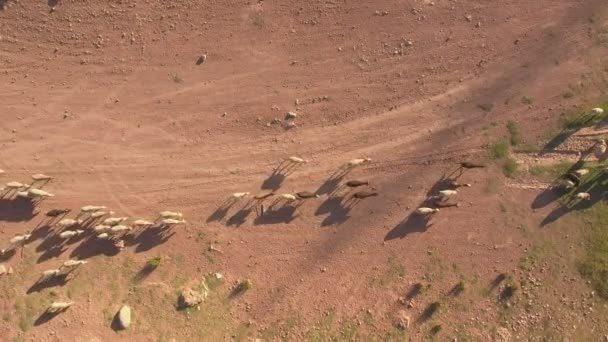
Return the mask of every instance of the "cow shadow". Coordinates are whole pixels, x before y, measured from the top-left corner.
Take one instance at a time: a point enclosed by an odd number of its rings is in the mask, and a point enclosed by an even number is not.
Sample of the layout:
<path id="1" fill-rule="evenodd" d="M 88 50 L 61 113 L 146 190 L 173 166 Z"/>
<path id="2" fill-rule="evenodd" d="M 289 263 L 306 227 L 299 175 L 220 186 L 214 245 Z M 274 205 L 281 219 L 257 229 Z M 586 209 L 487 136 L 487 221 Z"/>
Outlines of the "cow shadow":
<path id="1" fill-rule="evenodd" d="M 254 221 L 254 225 L 274 224 L 287 223 L 291 222 L 299 216 L 295 214 L 297 207 L 290 205 L 284 205 L 277 208 L 273 207 L 266 210 L 263 215 L 257 217 Z"/>
<path id="2" fill-rule="evenodd" d="M 28 221 L 38 214 L 35 213 L 36 205 L 31 201 L 27 199 L 20 197 L 16 197 L 14 198 L 4 198 L 0 199 L 0 221 L 15 222 L 19 222 Z"/>
<path id="3" fill-rule="evenodd" d="M 418 214 L 416 212 L 412 212 L 406 219 L 398 224 L 385 236 L 384 241 L 387 241 L 399 238 L 400 239 L 404 238 L 408 235 L 415 233 L 424 233 L 427 229 L 433 225 L 430 221 L 430 217 Z"/>
<path id="4" fill-rule="evenodd" d="M 116 247 L 113 241 L 109 240 L 105 240 L 99 239 L 94 236 L 90 236 L 82 242 L 71 252 L 70 257 L 75 259 L 84 260 L 98 255 L 113 256 L 117 255 L 120 251 L 118 247 Z"/>
<path id="5" fill-rule="evenodd" d="M 575 190 L 565 195 L 564 201 L 561 206 L 556 208 L 543 219 L 540 225 L 541 227 L 554 222 L 570 212 L 584 210 L 590 208 L 600 201 L 605 199 L 608 188 L 608 184 L 605 183 L 608 181 L 608 174 L 602 172 L 583 181 Z M 575 194 L 581 192 L 585 192 L 590 194 L 590 200 L 576 200 Z"/>
<path id="6" fill-rule="evenodd" d="M 241 209 L 228 219 L 226 223 L 227 226 L 235 226 L 239 227 L 240 226 L 246 222 L 247 218 L 253 211 L 254 207 L 250 205 Z"/>
<path id="7" fill-rule="evenodd" d="M 132 239 L 125 239 L 125 244 L 129 246 L 135 246 L 135 252 L 138 253 L 144 252 L 156 247 L 165 243 L 175 234 L 170 227 L 164 226 L 153 226 L 140 232 L 137 236 Z"/>
<path id="8" fill-rule="evenodd" d="M 39 292 L 49 288 L 62 286 L 66 285 L 69 280 L 67 274 L 64 275 L 56 276 L 46 281 L 42 282 L 38 281 L 28 289 L 26 293 L 29 294 Z"/>

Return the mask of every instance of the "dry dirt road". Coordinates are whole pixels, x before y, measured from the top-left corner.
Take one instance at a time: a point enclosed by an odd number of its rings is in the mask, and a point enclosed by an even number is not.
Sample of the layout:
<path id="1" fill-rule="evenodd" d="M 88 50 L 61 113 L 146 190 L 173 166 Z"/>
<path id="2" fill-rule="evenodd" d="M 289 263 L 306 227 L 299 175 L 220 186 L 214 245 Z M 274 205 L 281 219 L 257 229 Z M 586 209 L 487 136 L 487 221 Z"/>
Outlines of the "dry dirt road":
<path id="1" fill-rule="evenodd" d="M 594 86 L 603 80 L 603 1 L 444 1 L 170 1 L 4 1 L 0 17 L 0 167 L 6 171 L 1 181 L 22 180 L 39 171 L 55 177 L 46 188 L 57 196 L 41 204 L 39 215 L 16 215 L 9 200 L 0 206 L 0 242 L 35 228 L 47 209 L 100 203 L 128 217 L 152 217 L 162 209 L 182 211 L 189 223 L 162 240 L 152 234 L 133 242 L 117 255 L 107 256 L 99 245 L 75 243 L 49 255 L 44 233 L 28 245 L 24 255 L 7 261 L 16 271 L 0 280 L 5 293 L 1 299 L 3 337 L 32 340 L 180 340 L 248 338 L 328 339 L 318 331 L 337 329 L 348 340 L 347 327 L 357 327 L 357 337 L 398 337 L 393 318 L 403 309 L 413 318 L 407 334 L 415 338 L 425 337 L 432 323 L 414 322 L 428 304 L 445 295 L 461 278 L 475 279 L 475 287 L 484 288 L 498 273 L 512 271 L 528 244 L 518 224 L 533 225 L 540 219 L 528 209 L 534 192 L 504 187 L 499 166 L 470 171 L 461 178 L 474 185 L 458 194 L 461 207 L 443 210 L 427 228 L 410 215 L 444 173 L 452 171 L 460 159 L 485 160 L 485 145 L 504 136 L 504 122 L 514 119 L 531 140 L 556 122 L 559 112 L 596 93 Z M 189 281 L 218 271 L 225 276 L 224 291 L 237 279 L 252 278 L 255 288 L 238 299 L 185 316 L 163 300 Z M 498 311 L 490 298 L 469 294 L 451 302 L 436 321 L 444 326 L 442 334 L 486 339 L 499 327 Z M 261 217 L 237 204 L 226 211 L 216 210 L 231 192 L 257 192 L 270 189 L 278 192 L 317 191 L 323 196 L 307 201 L 295 211 L 285 208 Z M 373 162 L 351 172 L 347 178 L 367 179 L 380 195 L 348 208 L 327 194 L 337 185 L 331 176 L 346 160 L 369 156 Z M 32 294 L 25 294 L 42 270 L 55 267 L 69 257 L 85 257 L 91 261 L 72 283 Z M 111 330 L 107 320 L 125 301 L 134 307 L 134 327 L 118 335 Z M 66 312 L 45 324 L 31 324 L 52 298 L 69 298 L 77 303 Z M 143 284 L 133 284 L 129 278 L 149 257 L 163 256 L 162 272 L 153 273 Z M 399 302 L 411 285 L 424 279 L 434 286 L 409 309 Z M 272 173 L 281 161 L 292 154 L 311 160 L 286 177 Z M 286 112 L 297 112 L 296 127 L 284 129 Z M 514 207 L 516 224 L 503 217 L 502 206 Z M 581 90 L 578 99 L 561 96 L 572 87 Z M 521 97 L 535 98 L 534 104 L 520 102 Z M 211 244 L 222 252 L 208 251 Z M 204 64 L 195 63 L 205 53 Z"/>

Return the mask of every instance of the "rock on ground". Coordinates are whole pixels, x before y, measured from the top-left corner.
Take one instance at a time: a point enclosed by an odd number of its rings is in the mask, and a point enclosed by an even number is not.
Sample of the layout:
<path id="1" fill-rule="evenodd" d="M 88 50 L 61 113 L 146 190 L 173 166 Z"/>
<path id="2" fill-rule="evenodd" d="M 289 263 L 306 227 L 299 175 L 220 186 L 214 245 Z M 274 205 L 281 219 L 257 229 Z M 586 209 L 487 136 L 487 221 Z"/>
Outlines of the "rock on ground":
<path id="1" fill-rule="evenodd" d="M 123 305 L 119 311 L 118 316 L 118 321 L 120 325 L 123 329 L 127 329 L 130 326 L 131 322 L 131 310 L 129 306 L 125 305 Z"/>

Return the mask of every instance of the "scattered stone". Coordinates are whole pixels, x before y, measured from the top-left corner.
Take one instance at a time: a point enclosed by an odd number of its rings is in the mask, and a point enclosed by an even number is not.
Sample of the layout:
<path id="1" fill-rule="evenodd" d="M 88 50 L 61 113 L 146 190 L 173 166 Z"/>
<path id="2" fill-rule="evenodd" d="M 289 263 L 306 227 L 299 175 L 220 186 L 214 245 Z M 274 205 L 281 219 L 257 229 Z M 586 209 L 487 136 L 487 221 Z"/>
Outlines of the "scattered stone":
<path id="1" fill-rule="evenodd" d="M 299 99 L 295 99 L 295 104 L 297 107 L 300 103 L 299 104 Z"/>
<path id="2" fill-rule="evenodd" d="M 290 111 L 291 112 L 287 112 L 285 118 L 287 120 L 291 119 L 295 119 L 297 117 L 297 113 Z"/>
<path id="3" fill-rule="evenodd" d="M 465 19 L 469 22 L 471 22 L 473 18 L 472 15 L 465 15 Z"/>
<path id="4" fill-rule="evenodd" d="M 130 326 L 131 322 L 131 308 L 127 305 L 123 305 L 119 311 L 118 314 L 118 322 L 120 326 L 122 329 L 126 329 Z"/>
<path id="5" fill-rule="evenodd" d="M 204 63 L 206 61 L 207 57 L 207 56 L 208 55 L 204 54 L 202 55 L 197 59 L 196 64 L 196 65 L 200 65 Z"/>
<path id="6" fill-rule="evenodd" d="M 496 331 L 499 338 L 498 341 L 502 341 L 507 342 L 505 341 L 510 341 L 512 337 L 511 334 L 508 329 L 504 328 L 505 327 L 501 327 L 496 329 Z"/>
<path id="7" fill-rule="evenodd" d="M 291 122 L 285 125 L 285 129 L 288 130 L 296 127 L 296 123 L 295 122 Z"/>
<path id="8" fill-rule="evenodd" d="M 206 298 L 208 294 L 207 290 L 205 285 L 203 291 L 196 291 L 191 288 L 186 288 L 188 289 L 183 290 L 179 298 L 180 306 L 185 307 L 192 307 L 197 305 L 203 302 Z"/>
<path id="9" fill-rule="evenodd" d="M 8 274 L 8 271 L 5 265 L 4 264 L 0 264 L 0 275 Z"/>
<path id="10" fill-rule="evenodd" d="M 407 330 L 410 326 L 411 318 L 404 310 L 399 310 L 396 316 L 395 321 L 394 323 L 396 327 L 403 330 Z"/>
<path id="11" fill-rule="evenodd" d="M 477 28 L 481 27 L 481 22 L 477 22 L 475 26 Z"/>

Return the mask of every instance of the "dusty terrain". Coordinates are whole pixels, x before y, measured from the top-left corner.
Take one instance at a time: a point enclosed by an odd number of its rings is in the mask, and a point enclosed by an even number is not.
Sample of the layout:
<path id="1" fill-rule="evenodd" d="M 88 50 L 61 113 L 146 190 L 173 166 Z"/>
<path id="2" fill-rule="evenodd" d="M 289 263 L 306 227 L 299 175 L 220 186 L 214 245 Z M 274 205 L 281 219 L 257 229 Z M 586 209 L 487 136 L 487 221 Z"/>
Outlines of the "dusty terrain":
<path id="1" fill-rule="evenodd" d="M 487 145 L 505 137 L 507 120 L 518 122 L 527 143 L 540 142 L 557 123 L 561 112 L 591 105 L 606 87 L 606 5 L 602 0 L 404 1 L 109 1 L 5 1 L 0 13 L 0 159 L 1 181 L 27 181 L 31 174 L 43 172 L 55 178 L 44 188 L 56 194 L 31 213 L 19 211 L 9 199 L 0 202 L 0 244 L 6 244 L 14 235 L 35 231 L 33 241 L 6 262 L 15 273 L 0 277 L 1 340 L 63 341 L 150 340 L 168 341 L 276 339 L 297 340 L 422 340 L 434 329 L 438 340 L 475 340 L 567 337 L 594 341 L 608 333 L 605 306 L 575 269 L 582 246 L 580 229 L 565 218 L 540 227 L 552 207 L 530 208 L 539 191 L 520 178 L 506 179 L 499 164 L 487 160 Z M 162 209 L 182 211 L 188 223 L 161 239 L 152 233 L 130 240 L 124 250 L 114 254 L 88 239 L 70 242 L 63 251 L 50 248 L 51 228 L 40 229 L 47 209 L 67 207 L 76 210 L 85 204 L 104 204 L 123 216 L 153 218 Z M 459 180 L 473 184 L 458 193 L 460 207 L 441 210 L 427 227 L 411 214 L 445 173 L 450 173 L 462 159 L 485 162 L 489 167 L 467 171 Z M 255 193 L 270 189 L 283 193 L 307 190 L 322 194 L 292 211 L 288 208 L 259 217 L 240 202 L 225 211 L 217 210 L 230 193 L 245 191 Z M 330 176 L 347 160 L 369 156 L 373 162 L 352 171 L 347 178 L 368 179 L 380 196 L 366 199 L 350 209 L 328 194 L 337 184 Z M 177 290 L 195 280 L 219 271 L 224 278 L 197 311 L 176 311 Z M 28 291 L 43 270 L 55 268 L 70 257 L 89 260 L 68 283 L 39 291 Z M 526 284 L 512 303 L 499 300 L 502 284 L 495 281 L 502 272 Z M 124 302 L 133 307 L 133 326 L 116 333 L 109 322 Z M 70 309 L 45 323 L 36 320 L 48 304 L 56 299 L 76 302 Z M 283 159 L 295 154 L 311 161 L 284 178 L 272 173 Z M 533 270 L 521 265 L 533 250 L 549 241 L 553 247 Z M 161 266 L 140 283 L 132 280 L 147 260 L 160 255 Z M 238 297 L 227 296 L 238 279 L 251 279 L 255 287 Z M 296 128 L 284 129 L 286 112 L 297 112 Z M 440 310 L 426 320 L 423 312 L 432 302 L 441 302 Z M 414 283 L 431 284 L 422 294 L 408 296 Z M 412 318 L 407 330 L 394 324 L 400 314 Z M 461 280 L 467 285 L 462 293 L 449 293 Z"/>

